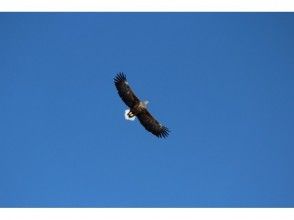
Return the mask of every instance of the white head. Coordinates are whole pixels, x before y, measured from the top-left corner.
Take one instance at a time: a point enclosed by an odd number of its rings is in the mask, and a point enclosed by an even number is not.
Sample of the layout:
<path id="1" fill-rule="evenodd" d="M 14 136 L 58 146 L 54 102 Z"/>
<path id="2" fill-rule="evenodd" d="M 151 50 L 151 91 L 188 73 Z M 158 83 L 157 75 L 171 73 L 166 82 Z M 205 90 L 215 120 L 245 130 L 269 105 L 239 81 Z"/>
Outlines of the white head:
<path id="1" fill-rule="evenodd" d="M 145 107 L 147 107 L 147 105 L 149 102 L 150 101 L 146 100 L 143 102 Z"/>

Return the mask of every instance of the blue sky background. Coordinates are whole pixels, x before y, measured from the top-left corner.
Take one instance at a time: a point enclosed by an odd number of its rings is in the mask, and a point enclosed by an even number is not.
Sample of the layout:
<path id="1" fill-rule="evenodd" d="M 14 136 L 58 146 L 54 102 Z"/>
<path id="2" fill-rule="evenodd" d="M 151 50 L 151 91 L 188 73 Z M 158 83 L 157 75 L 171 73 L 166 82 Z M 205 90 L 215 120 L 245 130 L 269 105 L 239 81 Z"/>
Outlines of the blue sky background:
<path id="1" fill-rule="evenodd" d="M 294 207 L 294 202 L 294 82 L 294 13 L 71 13 L 0 13 L 0 207 Z M 118 71 L 126 72 L 130 84 L 140 98 L 150 100 L 149 109 L 156 118 L 173 131 L 166 140 L 159 139 L 146 132 L 138 122 L 125 121 L 123 114 L 126 107 L 118 96 L 113 83 L 113 78 Z"/>

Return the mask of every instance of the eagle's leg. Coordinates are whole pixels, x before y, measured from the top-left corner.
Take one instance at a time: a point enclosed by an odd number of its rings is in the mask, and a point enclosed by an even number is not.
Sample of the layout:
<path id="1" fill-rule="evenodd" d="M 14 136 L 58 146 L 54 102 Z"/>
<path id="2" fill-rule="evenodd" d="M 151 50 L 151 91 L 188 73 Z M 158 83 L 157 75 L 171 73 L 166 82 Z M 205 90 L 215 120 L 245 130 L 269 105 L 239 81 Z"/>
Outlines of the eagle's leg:
<path id="1" fill-rule="evenodd" d="M 131 118 L 132 117 L 134 117 L 134 115 L 130 110 L 127 115 Z"/>
<path id="2" fill-rule="evenodd" d="M 126 120 L 131 120 L 131 121 L 135 120 L 136 117 L 135 117 L 134 113 L 129 110 L 131 109 L 127 109 L 126 108 L 125 113 L 124 115 Z"/>

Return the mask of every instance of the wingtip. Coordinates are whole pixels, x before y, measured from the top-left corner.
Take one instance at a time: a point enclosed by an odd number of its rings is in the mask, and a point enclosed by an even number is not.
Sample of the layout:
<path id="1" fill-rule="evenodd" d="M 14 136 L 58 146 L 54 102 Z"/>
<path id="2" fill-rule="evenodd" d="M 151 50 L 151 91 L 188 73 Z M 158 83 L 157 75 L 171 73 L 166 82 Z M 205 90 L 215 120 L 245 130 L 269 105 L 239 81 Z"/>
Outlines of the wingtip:
<path id="1" fill-rule="evenodd" d="M 155 135 L 159 138 L 167 138 L 169 135 L 170 131 L 167 127 L 163 126 L 163 129 L 159 134 Z"/>
<path id="2" fill-rule="evenodd" d="M 127 81 L 126 75 L 122 72 L 121 72 L 117 73 L 117 74 L 114 78 L 114 82 L 117 83 L 123 81 Z"/>

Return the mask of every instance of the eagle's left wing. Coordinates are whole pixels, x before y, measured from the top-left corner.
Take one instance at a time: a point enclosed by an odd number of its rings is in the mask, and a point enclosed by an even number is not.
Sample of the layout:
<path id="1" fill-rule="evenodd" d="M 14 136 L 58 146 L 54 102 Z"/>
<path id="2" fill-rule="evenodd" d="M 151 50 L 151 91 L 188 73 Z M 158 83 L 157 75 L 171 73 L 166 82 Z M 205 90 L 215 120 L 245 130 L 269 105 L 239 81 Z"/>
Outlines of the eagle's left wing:
<path id="1" fill-rule="evenodd" d="M 149 113 L 147 109 L 145 109 L 145 110 L 138 114 L 137 117 L 146 130 L 147 130 L 158 137 L 162 138 L 166 138 L 169 134 L 169 132 L 170 132 L 168 128 L 162 125 Z"/>
<path id="2" fill-rule="evenodd" d="M 126 77 L 127 76 L 123 73 L 121 72 L 117 74 L 118 75 L 114 78 L 114 82 L 117 89 L 119 95 L 126 105 L 131 108 L 132 107 L 137 103 L 140 101 L 134 93 L 128 84 Z"/>

